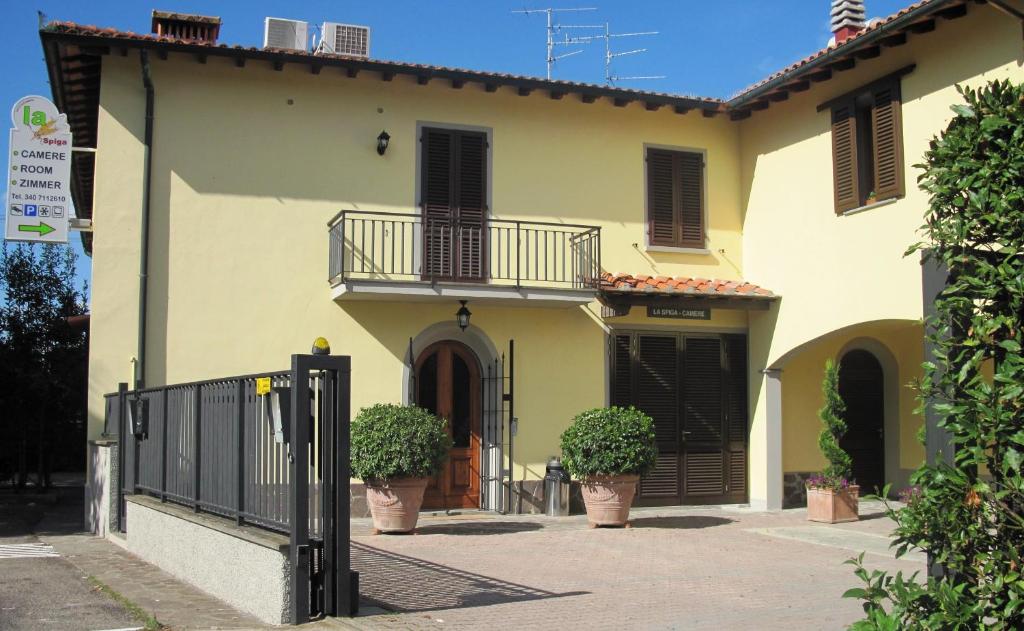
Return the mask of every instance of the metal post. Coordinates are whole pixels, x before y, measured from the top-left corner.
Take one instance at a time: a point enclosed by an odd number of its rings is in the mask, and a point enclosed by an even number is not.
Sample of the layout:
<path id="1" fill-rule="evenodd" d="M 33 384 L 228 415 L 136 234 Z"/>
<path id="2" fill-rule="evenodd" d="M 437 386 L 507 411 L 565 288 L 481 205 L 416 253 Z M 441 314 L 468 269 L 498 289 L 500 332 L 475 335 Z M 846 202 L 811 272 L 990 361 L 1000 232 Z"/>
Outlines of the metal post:
<path id="1" fill-rule="evenodd" d="M 124 505 L 124 496 L 123 492 L 124 486 L 125 443 L 127 439 L 127 433 L 125 429 L 125 403 L 128 384 L 123 382 L 118 384 L 116 408 L 117 412 L 117 421 L 118 455 L 116 488 L 117 500 L 117 532 L 125 532 Z"/>
<path id="2" fill-rule="evenodd" d="M 338 615 L 355 615 L 358 611 L 359 600 L 358 595 L 352 593 L 352 583 L 350 549 L 350 514 L 349 491 L 350 467 L 350 415 L 351 361 L 350 357 L 340 357 L 338 369 L 335 374 L 334 407 L 333 414 L 334 420 L 336 449 L 335 454 L 335 467 L 336 495 L 334 515 L 335 541 L 334 562 L 336 609 Z"/>
<path id="3" fill-rule="evenodd" d="M 512 500 L 514 468 L 514 433 L 517 428 L 517 422 L 514 413 L 514 340 L 509 340 L 509 392 L 508 396 L 509 406 L 509 443 L 508 458 L 509 462 L 508 477 L 508 485 L 507 512 L 512 513 Z"/>
<path id="4" fill-rule="evenodd" d="M 236 482 L 237 486 L 236 509 L 236 524 L 241 525 L 244 521 L 243 513 L 245 506 L 245 445 L 244 441 L 245 423 L 245 379 L 238 378 L 236 394 L 237 398 L 237 430 L 236 434 L 237 444 L 237 467 L 235 472 L 237 477 Z"/>
<path id="5" fill-rule="evenodd" d="M 193 481 L 194 487 L 193 498 L 194 502 L 193 506 L 194 512 L 200 512 L 201 484 L 201 433 L 202 429 L 201 418 L 201 402 L 202 384 L 196 384 L 194 395 L 194 409 L 193 420 L 194 424 L 193 433 L 193 469 L 194 477 Z"/>
<path id="6" fill-rule="evenodd" d="M 520 267 L 521 257 L 521 245 L 520 222 L 516 221 L 516 272 L 516 288 L 519 289 L 521 280 L 521 271 Z"/>
<path id="7" fill-rule="evenodd" d="M 168 417 L 167 412 L 168 406 L 167 402 L 168 394 L 167 388 L 160 390 L 162 402 L 161 456 L 160 497 L 161 502 L 166 502 L 167 480 L 168 440 L 167 442 L 168 427 Z"/>
<path id="8" fill-rule="evenodd" d="M 319 380 L 320 402 L 318 418 L 320 430 L 321 493 L 323 553 L 323 587 L 324 613 L 328 615 L 337 615 L 337 575 L 336 550 L 338 542 L 335 530 L 335 504 L 343 499 L 337 495 L 337 489 L 341 488 L 342 480 L 336 477 L 336 469 L 333 464 L 337 458 L 337 445 L 338 419 L 335 413 L 335 392 L 337 384 L 337 375 L 335 371 L 321 371 Z"/>
<path id="9" fill-rule="evenodd" d="M 309 497 L 309 427 L 310 403 L 305 391 L 309 381 L 310 355 L 292 355 L 291 381 L 293 392 L 291 399 L 291 426 L 288 458 L 290 478 L 289 509 L 290 537 L 290 552 L 292 568 L 291 579 L 292 624 L 302 624 L 308 622 L 310 617 L 310 592 Z"/>

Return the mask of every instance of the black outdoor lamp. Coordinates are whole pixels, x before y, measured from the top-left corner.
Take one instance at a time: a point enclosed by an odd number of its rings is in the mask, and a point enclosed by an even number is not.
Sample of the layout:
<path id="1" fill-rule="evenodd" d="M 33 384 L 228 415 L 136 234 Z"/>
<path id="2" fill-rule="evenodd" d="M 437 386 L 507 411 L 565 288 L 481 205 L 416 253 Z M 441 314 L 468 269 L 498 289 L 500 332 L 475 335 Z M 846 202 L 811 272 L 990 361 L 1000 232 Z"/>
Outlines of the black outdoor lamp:
<path id="1" fill-rule="evenodd" d="M 377 153 L 382 156 L 384 155 L 389 145 L 390 135 L 383 129 L 377 137 Z"/>
<path id="2" fill-rule="evenodd" d="M 469 325 L 471 313 L 466 306 L 467 300 L 459 300 L 461 306 L 457 312 L 456 317 L 458 325 L 463 332 Z"/>

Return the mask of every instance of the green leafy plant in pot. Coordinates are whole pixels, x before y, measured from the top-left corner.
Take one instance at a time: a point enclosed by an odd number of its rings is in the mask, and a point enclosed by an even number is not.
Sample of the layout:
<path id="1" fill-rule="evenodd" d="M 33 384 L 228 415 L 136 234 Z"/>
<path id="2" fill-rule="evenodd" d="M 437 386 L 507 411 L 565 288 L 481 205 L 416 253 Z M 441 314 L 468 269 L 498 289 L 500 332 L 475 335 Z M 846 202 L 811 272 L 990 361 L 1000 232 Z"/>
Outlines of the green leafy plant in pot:
<path id="1" fill-rule="evenodd" d="M 351 427 L 351 469 L 354 476 L 363 480 L 366 488 L 366 497 L 374 522 L 375 529 L 380 532 L 408 532 L 415 529 L 425 490 L 430 478 L 438 474 L 453 444 L 444 420 L 419 407 L 390 404 L 378 404 L 360 410 Z"/>
<path id="2" fill-rule="evenodd" d="M 571 476 L 581 481 L 581 488 L 590 526 L 628 526 L 629 509 L 635 494 L 639 477 L 654 465 L 657 457 L 654 424 L 652 418 L 634 408 L 609 407 L 587 410 L 577 415 L 570 427 L 560 436 L 564 464 Z"/>
<path id="3" fill-rule="evenodd" d="M 839 393 L 839 369 L 831 358 L 826 361 L 822 390 L 825 402 L 819 413 L 823 428 L 819 436 L 818 445 L 828 464 L 821 475 L 812 476 L 807 482 L 807 519 L 813 521 L 833 523 L 858 520 L 859 487 L 851 481 L 851 456 L 838 444 L 848 429 L 844 418 L 846 407 Z"/>

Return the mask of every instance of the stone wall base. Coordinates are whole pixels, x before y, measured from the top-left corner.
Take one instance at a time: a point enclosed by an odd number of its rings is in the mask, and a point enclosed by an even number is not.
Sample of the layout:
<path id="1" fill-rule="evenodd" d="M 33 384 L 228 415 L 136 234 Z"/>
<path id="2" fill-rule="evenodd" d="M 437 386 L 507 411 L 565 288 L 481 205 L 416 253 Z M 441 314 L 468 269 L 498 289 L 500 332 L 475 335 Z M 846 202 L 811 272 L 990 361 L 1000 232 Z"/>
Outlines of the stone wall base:
<path id="1" fill-rule="evenodd" d="M 806 481 L 812 476 L 818 474 L 815 472 L 785 472 L 783 480 L 783 509 L 806 507 L 807 503 Z"/>
<path id="2" fill-rule="evenodd" d="M 291 618 L 289 544 L 287 537 L 250 527 L 239 527 L 222 518 L 194 513 L 188 509 L 143 496 L 126 497 L 128 518 L 127 549 L 133 554 L 184 581 L 269 624 L 286 624 Z"/>

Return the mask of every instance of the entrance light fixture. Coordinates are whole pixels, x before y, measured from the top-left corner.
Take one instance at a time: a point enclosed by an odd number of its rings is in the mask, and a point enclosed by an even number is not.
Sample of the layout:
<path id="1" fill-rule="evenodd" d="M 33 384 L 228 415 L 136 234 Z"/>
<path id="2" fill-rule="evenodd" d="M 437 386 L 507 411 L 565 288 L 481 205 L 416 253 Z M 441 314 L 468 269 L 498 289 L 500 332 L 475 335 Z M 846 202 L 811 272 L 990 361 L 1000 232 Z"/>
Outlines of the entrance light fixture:
<path id="1" fill-rule="evenodd" d="M 466 300 L 460 300 L 461 307 L 459 309 L 456 313 L 456 317 L 458 325 L 462 331 L 465 331 L 470 322 L 471 313 L 466 306 L 467 302 Z"/>
<path id="2" fill-rule="evenodd" d="M 387 149 L 389 144 L 390 136 L 386 131 L 387 130 L 382 130 L 377 137 L 377 153 L 382 156 L 384 155 Z"/>

